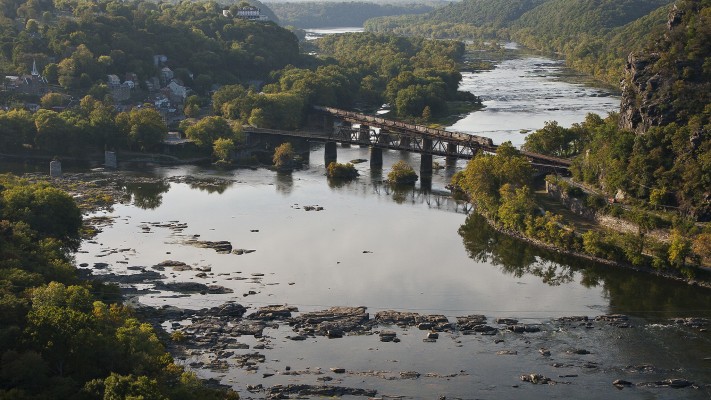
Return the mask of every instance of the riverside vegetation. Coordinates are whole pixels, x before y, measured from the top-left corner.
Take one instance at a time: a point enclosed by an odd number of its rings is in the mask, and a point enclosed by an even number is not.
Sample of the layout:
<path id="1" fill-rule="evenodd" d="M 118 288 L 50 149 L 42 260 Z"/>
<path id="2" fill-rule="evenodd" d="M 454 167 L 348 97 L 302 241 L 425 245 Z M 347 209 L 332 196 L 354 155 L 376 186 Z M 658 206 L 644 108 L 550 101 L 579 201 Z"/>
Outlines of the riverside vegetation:
<path id="1" fill-rule="evenodd" d="M 208 389 L 192 374 L 175 365 L 151 326 L 140 322 L 129 308 L 121 304 L 122 299 L 117 287 L 81 280 L 71 262 L 71 253 L 78 247 L 82 228 L 81 212 L 69 195 L 46 184 L 34 184 L 9 176 L 1 176 L 0 181 L 0 255 L 0 355 L 2 362 L 0 369 L 0 398 L 15 399 L 71 398 L 84 399 L 131 398 L 160 399 L 216 399 L 239 398 L 236 394 L 228 391 Z"/>
<path id="2" fill-rule="evenodd" d="M 678 271 L 690 279 L 696 275 L 691 265 L 709 265 L 711 230 L 705 222 L 711 220 L 711 165 L 709 157 L 711 153 L 711 117 L 708 87 L 711 72 L 707 64 L 711 48 L 707 29 L 711 8 L 710 1 L 681 1 L 670 15 L 666 33 L 655 41 L 647 51 L 630 56 L 631 61 L 626 70 L 621 112 L 612 114 L 605 118 L 589 114 L 584 122 L 565 128 L 552 121 L 526 138 L 525 150 L 563 157 L 574 157 L 571 172 L 575 181 L 585 183 L 587 191 L 551 176 L 548 181 L 558 186 L 569 196 L 578 197 L 589 209 L 630 221 L 637 231 L 632 233 L 591 230 L 575 234 L 575 228 L 563 224 L 561 216 L 548 213 L 534 217 L 537 208 L 530 194 L 530 172 L 512 146 L 502 146 L 496 156 L 479 156 L 453 179 L 453 184 L 467 192 L 480 211 L 504 229 L 520 232 L 531 238 L 565 249 L 582 252 L 608 260 L 667 271 Z M 608 204 L 608 197 L 624 200 L 624 205 Z M 650 234 L 656 228 L 668 233 L 660 238 Z"/>

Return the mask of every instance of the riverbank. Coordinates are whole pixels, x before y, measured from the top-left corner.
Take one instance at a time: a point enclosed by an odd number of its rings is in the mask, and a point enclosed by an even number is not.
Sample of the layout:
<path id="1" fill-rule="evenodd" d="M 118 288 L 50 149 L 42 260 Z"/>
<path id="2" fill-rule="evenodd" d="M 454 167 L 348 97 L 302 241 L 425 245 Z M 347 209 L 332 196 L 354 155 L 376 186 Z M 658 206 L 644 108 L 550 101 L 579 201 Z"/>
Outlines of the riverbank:
<path id="1" fill-rule="evenodd" d="M 659 281 L 659 288 L 646 286 L 644 275 L 612 278 L 604 286 L 616 305 L 613 310 L 591 298 L 588 289 L 578 290 L 568 281 L 556 278 L 557 287 L 537 273 L 506 272 L 510 261 L 484 263 L 473 257 L 475 249 L 455 239 L 465 214 L 443 206 L 452 199 L 442 196 L 427 197 L 416 190 L 394 193 L 365 170 L 357 180 L 341 187 L 329 187 L 321 166 L 313 166 L 285 177 L 268 170 L 237 170 L 228 172 L 194 167 L 164 167 L 142 173 L 134 184 L 120 185 L 125 170 L 103 174 L 132 197 L 95 216 L 111 220 L 94 238 L 85 241 L 76 257 L 82 271 L 91 271 L 94 278 L 116 283 L 152 324 L 164 331 L 163 337 L 177 361 L 203 378 L 235 388 L 244 399 L 344 393 L 418 398 L 461 397 L 496 392 L 498 397 L 551 396 L 563 389 L 572 398 L 593 384 L 613 399 L 664 391 L 671 386 L 665 381 L 682 377 L 689 385 L 680 396 L 695 399 L 708 388 L 702 373 L 678 371 L 664 359 L 674 358 L 660 349 L 627 359 L 624 351 L 600 347 L 600 343 L 612 344 L 621 333 L 635 342 L 647 342 L 650 329 L 705 338 L 686 311 L 671 310 L 648 321 L 634 315 L 605 317 L 611 313 L 634 309 L 610 284 L 630 281 L 652 293 L 661 293 L 660 302 L 679 297 L 662 291 L 675 286 Z M 367 149 L 341 149 L 347 159 L 363 158 Z M 632 390 L 617 391 L 612 381 L 630 381 Z M 224 252 L 227 244 L 255 252 Z M 514 254 L 525 254 L 524 245 L 508 246 Z M 403 320 L 386 323 L 387 311 Z M 557 382 L 555 386 L 529 383 L 532 374 L 537 382 Z M 537 251 L 542 260 L 562 260 Z M 439 186 L 445 177 L 435 174 L 434 186 Z M 307 211 L 307 205 L 319 205 L 323 211 Z M 644 375 L 632 366 L 647 364 Z M 329 326 L 307 323 L 321 318 Z M 198 242 L 211 242 L 220 246 L 204 247 Z M 467 327 L 465 316 L 478 323 Z M 606 273 L 592 268 L 592 276 Z M 378 227 L 378 235 L 371 235 L 373 225 Z M 482 245 L 493 240 L 481 237 Z"/>
<path id="2" fill-rule="evenodd" d="M 641 273 L 649 274 L 676 281 L 685 283 L 692 286 L 697 286 L 711 289 L 711 281 L 701 281 L 685 277 L 680 274 L 675 274 L 667 271 L 663 271 L 648 267 L 635 266 L 629 263 L 625 263 L 598 257 L 585 253 L 553 245 L 527 236 L 522 232 L 506 229 L 501 226 L 491 219 L 481 214 L 480 215 L 486 220 L 490 227 L 498 232 L 535 246 L 539 248 L 564 254 L 578 258 L 613 267 L 622 268 Z M 476 212 L 474 208 L 471 212 Z"/>

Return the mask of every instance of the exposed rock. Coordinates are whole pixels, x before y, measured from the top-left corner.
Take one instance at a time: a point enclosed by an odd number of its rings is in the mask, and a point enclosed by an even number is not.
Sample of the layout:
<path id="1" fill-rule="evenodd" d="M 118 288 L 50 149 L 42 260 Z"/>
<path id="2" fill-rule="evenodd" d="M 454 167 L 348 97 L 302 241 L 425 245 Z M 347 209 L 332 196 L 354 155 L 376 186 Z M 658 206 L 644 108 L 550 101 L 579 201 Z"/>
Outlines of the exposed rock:
<path id="1" fill-rule="evenodd" d="M 630 382 L 625 380 L 619 379 L 616 380 L 612 382 L 613 385 L 621 389 L 621 388 L 634 385 Z"/>
<path id="2" fill-rule="evenodd" d="M 327 310 L 305 313 L 290 320 L 290 325 L 311 331 L 316 335 L 327 336 L 329 331 L 339 330 L 343 332 L 355 332 L 370 329 L 369 316 L 365 311 L 367 307 L 333 307 Z"/>
<path id="3" fill-rule="evenodd" d="M 143 271 L 135 274 L 120 275 L 111 273 L 109 274 L 95 275 L 95 279 L 97 279 L 106 282 L 120 283 L 127 284 L 134 284 L 150 282 L 155 281 L 159 279 L 163 279 L 166 277 L 155 271 Z"/>
<path id="4" fill-rule="evenodd" d="M 442 315 L 422 315 L 417 313 L 388 310 L 376 313 L 375 317 L 375 321 L 380 324 L 395 324 L 402 327 L 415 326 L 422 330 L 446 331 L 453 329 L 446 316 Z"/>
<path id="5" fill-rule="evenodd" d="M 181 293 L 199 293 L 220 294 L 233 293 L 233 290 L 219 285 L 209 285 L 193 282 L 172 282 L 168 283 L 162 282 L 156 282 L 155 287 L 158 290 L 164 290 L 173 291 Z"/>
<path id="6" fill-rule="evenodd" d="M 420 373 L 419 373 L 415 371 L 402 371 L 404 372 L 400 372 L 400 377 L 403 379 L 416 379 L 420 377 Z"/>
<path id="7" fill-rule="evenodd" d="M 533 384 L 552 384 L 556 383 L 551 379 L 540 374 L 538 374 L 532 373 L 534 374 L 522 375 L 520 376 L 520 380 L 524 382 L 529 382 Z"/>
<path id="8" fill-rule="evenodd" d="M 396 337 L 396 332 L 392 331 L 381 331 L 379 335 L 381 343 L 382 342 L 389 342 L 393 341 Z"/>
<path id="9" fill-rule="evenodd" d="M 533 333 L 538 332 L 540 331 L 540 327 L 536 325 L 529 325 L 517 324 L 515 325 L 509 325 L 505 328 L 508 330 L 515 333 Z"/>
<path id="10" fill-rule="evenodd" d="M 487 319 L 484 315 L 468 315 L 470 316 L 457 317 L 457 326 L 456 324 L 457 329 L 461 331 L 474 330 L 485 323 Z"/>
<path id="11" fill-rule="evenodd" d="M 247 317 L 248 319 L 261 320 L 265 320 L 269 321 L 274 320 L 283 320 L 287 319 L 291 317 L 292 312 L 298 312 L 298 308 L 293 306 L 279 305 L 269 305 L 260 308 L 255 312 L 251 314 Z"/>
<path id="12" fill-rule="evenodd" d="M 330 386 L 318 386 L 303 384 L 293 384 L 284 386 L 279 384 L 267 389 L 267 399 L 280 399 L 289 398 L 288 395 L 330 397 L 339 396 L 363 396 L 372 397 L 376 395 L 377 391 L 370 389 L 364 389 Z"/>
<path id="13" fill-rule="evenodd" d="M 188 244 L 198 247 L 205 248 L 209 248 L 214 250 L 218 253 L 223 254 L 228 254 L 232 252 L 232 244 L 228 241 L 203 241 L 192 239 L 187 241 Z"/>
<path id="14" fill-rule="evenodd" d="M 661 381 L 654 382 L 659 386 L 664 386 L 672 388 L 683 388 L 688 387 L 693 385 L 693 383 L 685 379 L 681 379 L 676 378 L 672 379 L 668 379 Z"/>
<path id="15" fill-rule="evenodd" d="M 495 320 L 496 324 L 503 325 L 514 325 L 518 324 L 518 320 L 514 319 L 506 318 L 498 318 Z"/>
<path id="16" fill-rule="evenodd" d="M 517 351 L 513 350 L 500 350 L 502 351 L 497 351 L 496 355 L 517 355 L 518 353 Z"/>
<path id="17" fill-rule="evenodd" d="M 673 323 L 696 329 L 704 328 L 709 324 L 709 320 L 705 318 L 697 318 L 692 317 L 688 318 L 676 318 L 672 319 Z"/>

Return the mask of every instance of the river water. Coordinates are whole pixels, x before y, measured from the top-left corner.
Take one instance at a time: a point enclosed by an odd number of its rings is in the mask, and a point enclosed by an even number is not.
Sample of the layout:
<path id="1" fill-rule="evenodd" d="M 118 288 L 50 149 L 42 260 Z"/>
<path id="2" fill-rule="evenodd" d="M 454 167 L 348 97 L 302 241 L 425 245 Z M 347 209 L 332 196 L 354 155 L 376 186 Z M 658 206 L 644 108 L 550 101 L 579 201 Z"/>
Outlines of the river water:
<path id="1" fill-rule="evenodd" d="M 347 336 L 338 340 L 315 336 L 299 342 L 286 338 L 295 333 L 286 325 L 267 328 L 262 339 L 242 336 L 235 355 L 258 352 L 265 357 L 257 372 L 238 367 L 227 355 L 228 370 L 215 370 L 193 363 L 215 361 L 215 353 L 197 351 L 185 360 L 200 376 L 216 378 L 238 390 L 243 398 L 264 398 L 264 392 L 247 392 L 247 385 L 322 384 L 328 376 L 330 385 L 375 389 L 382 398 L 491 398 L 504 399 L 531 398 L 708 399 L 711 395 L 711 334 L 670 322 L 673 317 L 711 317 L 711 298 L 706 290 L 646 275 L 598 265 L 536 249 L 491 231 L 483 220 L 467 216 L 468 206 L 449 198 L 445 186 L 454 172 L 464 166 L 463 162 L 435 171 L 431 183 L 397 191 L 381 183 L 394 162 L 402 159 L 419 166 L 419 155 L 385 150 L 383 170 L 371 171 L 367 163 L 356 164 L 361 176 L 351 183 L 328 182 L 323 163 L 323 148 L 313 143 L 306 168 L 284 175 L 266 169 L 221 171 L 195 166 L 157 167 L 145 172 L 152 180 L 125 185 L 133 199 L 98 215 L 114 218 L 92 241 L 84 242 L 75 260 L 91 269 L 98 262 L 108 264 L 94 273 L 132 274 L 169 259 L 186 262 L 193 270 L 161 272 L 166 282 L 195 282 L 220 285 L 233 290 L 230 294 L 182 294 L 166 291 L 144 292 L 137 299 L 145 305 L 201 309 L 235 300 L 252 311 L 269 304 L 288 304 L 303 312 L 338 306 L 365 306 L 371 316 L 382 309 L 444 315 L 453 323 L 459 315 L 484 314 L 492 326 L 495 318 L 511 318 L 541 327 L 538 333 L 515 334 L 501 330 L 495 336 L 463 335 L 459 332 L 442 333 L 436 342 L 422 342 L 426 332 L 413 328 L 386 327 L 397 332 L 400 343 L 381 343 L 376 335 Z M 582 83 L 563 81 L 560 62 L 528 56 L 504 62 L 495 70 L 465 77 L 464 86 L 485 99 L 487 107 L 460 120 L 452 129 L 491 134 L 497 142 L 508 140 L 521 144 L 521 129 L 536 129 L 546 120 L 557 119 L 566 124 L 582 120 L 588 111 L 608 112 L 616 109 L 616 99 Z M 603 322 L 568 323 L 555 318 L 577 316 L 593 317 L 620 312 L 631 317 L 623 328 Z M 227 240 L 235 247 L 254 251 L 243 255 L 225 254 L 187 244 L 194 238 L 212 241 Z M 338 162 L 369 158 L 368 148 L 338 148 Z M 669 389 L 652 382 L 681 377 L 695 382 L 700 388 Z M 555 385 L 535 385 L 519 381 L 520 374 L 539 373 L 559 382 Z M 611 383 L 620 378 L 636 384 L 618 391 Z M 346 374 L 331 374 L 332 367 L 346 368 Z M 305 206 L 324 207 L 321 211 L 305 211 Z M 139 289 L 152 289 L 149 283 L 133 285 Z M 551 356 L 540 355 L 539 348 L 549 349 Z M 199 278 L 197 268 L 209 270 Z"/>
<path id="2" fill-rule="evenodd" d="M 454 124 L 448 129 L 490 137 L 498 144 L 508 140 L 518 147 L 523 144 L 527 133 L 543 127 L 546 121 L 557 121 L 561 126 L 569 127 L 574 123 L 581 122 L 587 113 L 595 113 L 604 116 L 613 111 L 618 111 L 620 98 L 609 90 L 590 86 L 588 80 L 564 67 L 564 61 L 523 54 L 520 57 L 509 59 L 499 63 L 495 69 L 481 72 L 464 72 L 460 90 L 470 91 L 482 98 L 484 109 L 469 114 Z"/>

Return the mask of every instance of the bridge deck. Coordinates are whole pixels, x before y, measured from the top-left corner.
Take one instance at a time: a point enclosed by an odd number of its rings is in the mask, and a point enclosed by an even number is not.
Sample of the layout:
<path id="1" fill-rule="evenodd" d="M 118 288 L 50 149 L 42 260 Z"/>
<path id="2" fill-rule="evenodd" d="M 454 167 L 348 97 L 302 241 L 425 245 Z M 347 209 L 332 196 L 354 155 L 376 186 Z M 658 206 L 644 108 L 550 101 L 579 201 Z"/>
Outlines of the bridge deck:
<path id="1" fill-rule="evenodd" d="M 246 131 L 257 133 L 305 138 L 310 140 L 326 142 L 330 141 L 388 149 L 408 151 L 417 153 L 466 159 L 470 159 L 480 152 L 496 153 L 497 147 L 490 138 L 418 125 L 327 107 L 315 106 L 315 110 L 333 118 L 339 119 L 348 123 L 344 124 L 327 126 L 323 132 L 307 131 L 288 131 L 249 127 Z M 523 155 L 530 159 L 534 165 L 556 168 L 568 168 L 571 164 L 570 160 L 536 153 L 521 151 Z M 352 123 L 359 124 L 360 128 L 352 128 Z M 372 127 L 380 128 L 379 131 L 371 130 Z"/>

